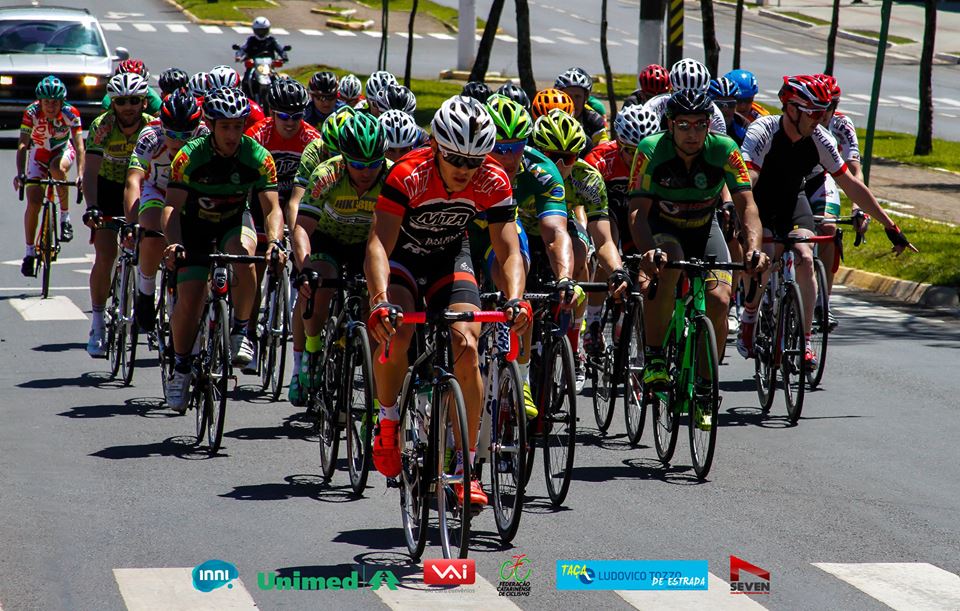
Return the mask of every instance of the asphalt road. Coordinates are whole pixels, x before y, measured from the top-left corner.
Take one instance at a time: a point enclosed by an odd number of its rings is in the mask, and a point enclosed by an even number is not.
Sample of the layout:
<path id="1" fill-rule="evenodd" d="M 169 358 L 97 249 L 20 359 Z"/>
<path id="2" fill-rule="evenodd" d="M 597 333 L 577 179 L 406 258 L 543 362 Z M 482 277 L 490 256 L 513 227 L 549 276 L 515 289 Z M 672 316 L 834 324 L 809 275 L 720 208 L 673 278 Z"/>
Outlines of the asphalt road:
<path id="1" fill-rule="evenodd" d="M 375 473 L 363 499 L 351 500 L 344 471 L 329 484 L 321 482 L 316 441 L 295 407 L 264 402 L 244 378 L 229 407 L 223 453 L 212 459 L 192 449 L 193 420 L 163 409 L 156 360 L 144 351 L 131 388 L 109 381 L 106 363 L 85 354 L 90 303 L 86 290 L 89 248 L 80 237 L 66 247 L 52 281 L 57 305 L 37 305 L 38 281 L 19 277 L 21 207 L 7 190 L 8 205 L 0 209 L 5 260 L 0 266 L 0 465 L 0 604 L 3 609 L 193 609 L 200 608 L 343 609 L 504 608 L 509 602 L 496 596 L 499 568 L 515 554 L 528 555 L 532 595 L 512 601 L 522 609 L 739 608 L 865 610 L 883 608 L 880 599 L 897 609 L 960 607 L 960 527 L 960 495 L 957 355 L 960 348 L 960 320 L 876 304 L 845 289 L 834 300 L 842 323 L 832 338 L 824 390 L 809 394 L 799 427 L 786 427 L 782 398 L 778 397 L 770 417 L 761 416 L 751 382 L 752 368 L 728 349 L 729 363 L 721 368 L 723 400 L 718 450 L 710 481 L 697 484 L 689 465 L 687 442 L 682 435 L 674 466 L 665 469 L 656 459 L 648 426 L 640 449 L 628 448 L 619 412 L 609 436 L 598 436 L 587 399 L 580 399 L 580 432 L 571 491 L 563 508 L 550 509 L 538 461 L 520 528 L 512 547 L 500 545 L 489 509 L 475 521 L 470 557 L 477 561 L 478 582 L 467 592 L 423 592 L 417 582 L 422 569 L 408 564 L 396 496 Z M 711 591 L 690 593 L 568 592 L 554 587 L 557 559 L 701 559 L 709 562 Z M 301 592 L 260 590 L 258 572 L 342 577 L 358 566 L 392 569 L 405 578 L 401 590 Z M 730 596 L 729 555 L 736 555 L 772 573 L 769 596 Z M 236 564 L 241 579 L 208 595 L 191 586 L 189 569 L 211 558 Z M 0 151 L 0 187 L 11 184 L 12 153 Z M 21 312 L 51 318 L 27 321 Z M 424 558 L 439 555 L 432 545 Z"/>

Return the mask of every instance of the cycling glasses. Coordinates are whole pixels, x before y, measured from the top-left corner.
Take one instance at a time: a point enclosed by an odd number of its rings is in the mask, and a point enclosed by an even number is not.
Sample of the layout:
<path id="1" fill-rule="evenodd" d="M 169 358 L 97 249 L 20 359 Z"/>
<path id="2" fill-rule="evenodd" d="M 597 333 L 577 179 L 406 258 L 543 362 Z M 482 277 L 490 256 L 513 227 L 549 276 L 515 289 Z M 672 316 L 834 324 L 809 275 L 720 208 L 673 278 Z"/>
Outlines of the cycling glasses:
<path id="1" fill-rule="evenodd" d="M 699 132 L 706 132 L 710 123 L 704 119 L 694 122 L 683 120 L 677 120 L 674 124 L 675 128 L 683 132 L 690 131 L 692 128 Z"/>
<path id="2" fill-rule="evenodd" d="M 275 110 L 276 118 L 283 120 L 288 120 L 299 121 L 303 119 L 305 113 L 303 111 L 294 113 L 288 113 Z"/>
<path id="3" fill-rule="evenodd" d="M 194 136 L 192 131 L 181 132 L 179 131 L 164 129 L 164 135 L 171 140 L 184 142 L 189 140 Z"/>
<path id="4" fill-rule="evenodd" d="M 499 155 L 513 155 L 521 153 L 526 145 L 527 141 L 528 140 L 525 139 L 514 142 L 504 143 L 497 143 L 492 152 Z"/>
<path id="5" fill-rule="evenodd" d="M 441 155 L 446 162 L 456 168 L 478 169 L 484 162 L 485 156 L 474 157 L 461 155 L 440 150 Z"/>
<path id="6" fill-rule="evenodd" d="M 544 152 L 544 155 L 556 164 L 561 163 L 566 166 L 570 166 L 574 164 L 578 157 L 578 153 L 554 152 Z"/>
<path id="7" fill-rule="evenodd" d="M 367 170 L 380 168 L 384 163 L 384 158 L 381 158 L 370 161 L 359 161 L 348 158 L 344 156 L 344 160 L 348 163 L 350 167 L 356 170 Z"/>
<path id="8" fill-rule="evenodd" d="M 122 97 L 116 98 L 112 101 L 115 106 L 139 105 L 143 103 L 144 98 L 141 96 L 130 96 L 128 97 Z"/>
<path id="9" fill-rule="evenodd" d="M 731 108 L 735 107 L 738 101 L 730 99 L 732 100 L 714 100 L 714 104 L 720 109 Z"/>
<path id="10" fill-rule="evenodd" d="M 803 113 L 813 118 L 818 120 L 823 118 L 827 114 L 828 110 L 826 109 L 809 109 L 793 103 L 793 106 Z"/>
<path id="11" fill-rule="evenodd" d="M 328 94 L 310 93 L 311 98 L 315 100 L 324 101 L 333 101 L 337 99 L 337 94 Z"/>

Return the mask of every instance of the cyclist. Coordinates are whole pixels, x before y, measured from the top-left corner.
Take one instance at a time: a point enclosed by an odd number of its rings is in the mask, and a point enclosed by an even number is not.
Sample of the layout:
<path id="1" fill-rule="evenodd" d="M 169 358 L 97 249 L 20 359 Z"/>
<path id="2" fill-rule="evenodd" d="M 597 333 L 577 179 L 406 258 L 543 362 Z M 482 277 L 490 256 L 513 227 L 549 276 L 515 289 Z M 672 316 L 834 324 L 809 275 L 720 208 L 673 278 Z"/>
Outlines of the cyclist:
<path id="1" fill-rule="evenodd" d="M 171 330 L 175 359 L 173 375 L 166 387 L 166 400 L 171 409 L 183 414 L 187 405 L 192 374 L 192 347 L 203 309 L 207 289 L 208 257 L 213 239 L 222 251 L 233 254 L 253 254 L 256 247 L 255 231 L 248 209 L 247 196 L 252 188 L 263 211 L 268 242 L 265 255 L 269 258 L 279 248 L 281 263 L 285 261 L 282 241 L 283 218 L 276 192 L 277 178 L 275 165 L 269 152 L 252 138 L 243 134 L 243 125 L 250 110 L 247 98 L 239 89 L 220 88 L 208 92 L 204 100 L 203 111 L 210 134 L 189 141 L 173 159 L 167 191 L 164 231 L 169 244 L 163 255 L 169 267 L 179 258 L 183 264 L 177 275 L 177 303 L 171 318 Z M 250 312 L 256 291 L 253 265 L 239 264 L 233 266 L 232 297 L 236 312 Z M 248 339 L 242 334 L 243 327 L 234 322 L 231 337 L 231 358 L 235 359 Z"/>
<path id="2" fill-rule="evenodd" d="M 492 94 L 491 88 L 481 81 L 471 81 L 465 84 L 460 94 L 461 96 L 470 97 L 476 99 L 482 103 L 486 103 L 488 99 Z"/>
<path id="3" fill-rule="evenodd" d="M 107 92 L 111 98 L 111 109 L 94 119 L 88 133 L 85 149 L 85 161 L 83 179 L 83 190 L 87 208 L 84 221 L 94 230 L 93 214 L 97 211 L 103 215 L 115 219 L 95 232 L 92 239 L 95 249 L 95 258 L 89 281 L 93 319 L 87 347 L 88 354 L 96 359 L 106 357 L 104 309 L 109 295 L 112 271 L 118 250 L 117 233 L 125 217 L 124 204 L 124 190 L 129 162 L 141 131 L 153 118 L 145 112 L 149 88 L 146 80 L 136 73 L 121 73 L 111 78 L 107 85 Z"/>
<path id="4" fill-rule="evenodd" d="M 114 70 L 114 75 L 131 73 L 140 75 L 149 85 L 149 72 L 143 62 L 138 59 L 128 59 L 120 62 Z M 162 99 L 153 89 L 148 87 L 146 112 L 153 116 L 158 115 Z M 102 100 L 102 106 L 104 110 L 110 110 L 110 95 L 108 92 Z"/>
<path id="5" fill-rule="evenodd" d="M 190 76 L 185 87 L 186 91 L 195 97 L 198 103 L 202 108 L 203 99 L 206 93 L 209 88 L 208 81 L 209 76 L 207 72 L 197 72 Z"/>
<path id="6" fill-rule="evenodd" d="M 723 76 L 729 79 L 738 85 L 739 91 L 737 98 L 736 112 L 748 125 L 758 118 L 769 114 L 759 103 L 755 102 L 755 97 L 759 92 L 758 82 L 755 76 L 752 72 L 746 70 L 738 69 L 729 72 Z"/>
<path id="7" fill-rule="evenodd" d="M 749 126 L 743 147 L 743 155 L 748 167 L 765 232 L 780 236 L 806 237 L 814 235 L 814 225 L 809 203 L 797 197 L 805 180 L 818 164 L 833 176 L 836 182 L 852 200 L 882 223 L 897 255 L 906 249 L 917 250 L 883 210 L 868 188 L 850 172 L 839 151 L 832 135 L 820 124 L 832 102 L 831 90 L 822 80 L 810 75 L 786 76 L 779 92 L 783 115 L 760 117 Z M 810 342 L 816 291 L 813 261 L 813 243 L 795 245 L 798 255 L 796 263 L 797 278 L 804 309 L 804 329 L 806 344 L 805 365 L 810 371 L 817 368 L 816 354 L 811 350 Z M 745 304 L 741 317 L 737 349 L 746 358 L 752 357 L 755 325 L 761 294 L 759 290 L 753 302 Z M 772 251 L 778 256 L 782 246 Z"/>
<path id="8" fill-rule="evenodd" d="M 252 25 L 253 34 L 237 49 L 235 55 L 237 60 L 253 59 L 267 57 L 287 62 L 288 57 L 284 48 L 270 33 L 271 22 L 266 17 L 260 16 L 254 19 Z M 253 72 L 253 66 L 247 68 L 242 81 L 244 93 L 249 97 L 251 92 L 250 83 Z"/>
<path id="9" fill-rule="evenodd" d="M 671 68 L 669 75 L 670 85 L 673 92 L 685 89 L 693 90 L 699 93 L 708 93 L 711 78 L 709 71 L 702 63 L 690 58 L 684 58 L 675 63 Z M 644 107 L 662 118 L 665 128 L 666 116 L 666 107 L 671 95 L 665 93 L 652 98 L 645 103 Z M 712 105 L 711 130 L 717 133 L 726 134 L 726 124 L 722 114 L 717 105 Z"/>
<path id="10" fill-rule="evenodd" d="M 391 85 L 398 85 L 398 81 L 394 75 L 387 71 L 377 71 L 369 76 L 364 88 L 365 98 L 357 103 L 354 107 L 358 110 L 363 110 L 369 112 L 375 116 L 379 115 L 381 111 L 372 101 L 380 94 L 380 92 Z"/>
<path id="11" fill-rule="evenodd" d="M 129 223 L 138 222 L 143 229 L 158 232 L 162 230 L 162 215 L 172 159 L 188 140 L 208 134 L 208 130 L 201 120 L 203 114 L 194 97 L 184 92 L 176 92 L 166 97 L 161 107 L 160 116 L 141 131 L 128 166 L 124 196 L 124 207 L 126 219 Z M 137 324 L 143 330 L 150 331 L 154 329 L 156 312 L 155 307 L 156 277 L 166 243 L 160 236 L 145 234 L 141 239 L 138 263 L 138 292 L 134 307 Z"/>
<path id="12" fill-rule="evenodd" d="M 226 65 L 218 65 L 206 73 L 206 90 L 209 91 L 223 87 L 232 88 L 241 88 L 240 83 L 240 74 L 233 68 Z M 265 113 L 259 104 L 251 98 L 248 97 L 248 103 L 250 107 L 250 112 L 245 124 L 245 129 L 250 129 L 265 118 Z"/>
<path id="13" fill-rule="evenodd" d="M 537 92 L 531 102 L 530 114 L 534 121 L 554 108 L 558 108 L 572 115 L 574 114 L 574 103 L 569 94 L 554 88 L 548 88 Z"/>
<path id="14" fill-rule="evenodd" d="M 504 270 L 505 310 L 521 333 L 530 322 L 531 305 L 521 300 L 525 276 L 514 219 L 516 212 L 508 176 L 497 163 L 486 157 L 496 143 L 496 127 L 482 104 L 471 98 L 456 96 L 444 102 L 433 117 L 431 148 L 412 152 L 390 170 L 378 199 L 367 249 L 365 267 L 371 310 L 368 328 L 381 353 L 387 341 L 391 340 L 391 357 L 385 364 L 374 358 L 376 390 L 380 405 L 379 425 L 373 448 L 374 466 L 387 477 L 396 477 L 401 469 L 398 430 L 399 410 L 396 403 L 407 365 L 407 352 L 414 328 L 402 325 L 402 312 L 414 310 L 425 299 L 427 310 L 478 310 L 480 303 L 476 279 L 472 272 L 469 244 L 463 237 L 467 224 L 477 213 L 486 212 L 492 243 Z M 451 336 L 455 358 L 454 372 L 462 388 L 467 412 L 468 437 L 474 444 L 478 436 L 483 392 L 476 351 L 480 324 L 454 323 Z M 477 479 L 469 485 L 469 504 L 483 506 L 488 501 Z M 476 448 L 458 448 L 457 466 L 461 471 L 464 460 L 473 461 Z M 455 485 L 458 498 L 464 504 L 464 485 Z"/>
<path id="15" fill-rule="evenodd" d="M 416 109 L 417 105 L 416 97 L 410 89 L 401 85 L 388 85 L 377 92 L 377 95 L 373 98 L 368 98 L 371 108 L 376 110 L 375 116 L 379 116 L 383 113 L 392 109 L 402 111 L 412 116 Z"/>
<path id="16" fill-rule="evenodd" d="M 187 85 L 189 80 L 189 76 L 186 72 L 179 68 L 174 67 L 166 70 L 160 74 L 158 82 L 161 92 L 161 97 L 164 98 L 178 90 L 184 89 Z"/>
<path id="17" fill-rule="evenodd" d="M 623 108 L 635 105 L 642 105 L 652 98 L 659 95 L 669 93 L 670 89 L 670 80 L 668 71 L 662 66 L 658 64 L 650 64 L 639 73 L 638 78 L 638 88 L 623 100 Z"/>
<path id="18" fill-rule="evenodd" d="M 531 112 L 531 103 L 530 99 L 525 91 L 511 81 L 508 81 L 496 90 L 496 93 L 509 98 L 524 107 L 526 111 Z"/>
<path id="19" fill-rule="evenodd" d="M 339 82 L 338 91 L 339 100 L 348 106 L 352 107 L 358 103 L 363 98 L 362 91 L 362 86 L 360 81 L 354 74 L 346 74 Z"/>
<path id="20" fill-rule="evenodd" d="M 24 180 L 42 179 L 48 175 L 56 180 L 66 180 L 68 172 L 74 161 L 78 159 L 78 179 L 82 180 L 84 172 L 84 146 L 81 130 L 81 118 L 79 112 L 66 101 L 67 90 L 62 81 L 53 75 L 41 79 L 35 89 L 36 100 L 25 109 L 22 119 L 16 157 L 17 174 L 14 181 L 14 188 L 19 190 Z M 36 275 L 37 252 L 35 246 L 43 190 L 40 185 L 30 185 L 25 188 L 27 204 L 24 216 L 25 253 L 21 266 L 22 275 L 32 277 Z M 62 242 L 70 242 L 74 236 L 69 210 L 69 199 L 66 187 L 56 187 L 61 213 L 60 233 Z"/>
<path id="21" fill-rule="evenodd" d="M 429 138 L 423 129 L 419 127 L 411 116 L 403 111 L 391 109 L 380 115 L 379 120 L 384 127 L 387 146 L 386 157 L 394 163 L 407 153 L 415 149 L 428 144 Z"/>
<path id="22" fill-rule="evenodd" d="M 723 116 L 727 129 L 726 134 L 741 146 L 746 130 L 746 124 L 738 123 L 736 109 L 739 86 L 731 80 L 725 77 L 710 80 L 708 92 L 714 103 Z"/>
<path id="23" fill-rule="evenodd" d="M 571 68 L 559 75 L 554 82 L 554 88 L 563 91 L 569 95 L 573 101 L 575 112 L 569 113 L 581 123 L 588 138 L 587 144 L 581 153 L 581 157 L 586 155 L 597 144 L 608 139 L 606 122 L 602 115 L 592 108 L 587 107 L 586 102 L 592 91 L 593 81 L 592 77 L 581 68 Z"/>
<path id="24" fill-rule="evenodd" d="M 338 98 L 338 81 L 336 75 L 329 71 L 321 71 L 313 74 L 307 86 L 312 103 L 307 106 L 304 119 L 310 125 L 319 130 L 325 119 L 346 104 Z"/>
<path id="25" fill-rule="evenodd" d="M 715 256 L 717 261 L 726 262 L 730 260 L 715 214 L 725 184 L 732 194 L 744 226 L 746 260 L 755 272 L 762 272 L 770 263 L 761 250 L 761 227 L 746 166 L 735 143 L 724 134 L 708 133 L 709 119 L 714 107 L 708 94 L 682 88 L 671 95 L 667 108 L 667 132 L 643 139 L 638 147 L 631 176 L 630 211 L 634 240 L 643 255 L 641 263 L 641 278 L 659 274 L 661 287 L 654 298 L 646 301 L 644 311 L 646 368 L 644 374 L 644 384 L 659 386 L 669 383 L 669 371 L 661 348 L 669 319 L 674 306 L 674 288 L 680 276 L 676 270 L 659 269 L 655 253 L 659 248 L 669 260 L 693 257 L 702 258 Z M 721 354 L 726 340 L 726 324 L 729 305 L 730 273 L 717 271 L 707 285 L 707 313 L 716 330 L 717 354 Z"/>

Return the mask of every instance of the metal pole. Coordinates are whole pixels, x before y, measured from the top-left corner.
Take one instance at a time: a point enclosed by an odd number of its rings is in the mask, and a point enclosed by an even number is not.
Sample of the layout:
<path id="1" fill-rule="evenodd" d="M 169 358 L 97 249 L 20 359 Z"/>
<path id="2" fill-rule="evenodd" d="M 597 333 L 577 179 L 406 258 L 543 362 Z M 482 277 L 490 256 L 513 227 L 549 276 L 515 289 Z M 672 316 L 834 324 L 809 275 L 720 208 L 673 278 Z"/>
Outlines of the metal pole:
<path id="1" fill-rule="evenodd" d="M 667 14 L 667 27 L 668 35 L 667 40 L 666 59 L 667 61 L 665 65 L 668 69 L 675 63 L 683 58 L 683 38 L 684 16 L 684 4 L 683 0 L 669 0 L 669 4 Z"/>
<path id="2" fill-rule="evenodd" d="M 875 71 L 866 132 L 866 143 L 863 161 L 863 173 L 864 183 L 869 184 L 869 179 L 877 112 L 881 86 L 892 4 L 892 0 L 883 0 L 881 11 L 881 25 Z"/>
<path id="3" fill-rule="evenodd" d="M 664 10 L 662 0 L 641 0 L 640 7 L 638 58 L 638 73 L 651 64 L 663 62 L 663 55 L 662 42 L 664 38 Z"/>
<path id="4" fill-rule="evenodd" d="M 458 33 L 458 47 L 457 66 L 458 70 L 470 70 L 474 62 L 475 56 L 476 4 L 476 0 L 459 0 Z"/>

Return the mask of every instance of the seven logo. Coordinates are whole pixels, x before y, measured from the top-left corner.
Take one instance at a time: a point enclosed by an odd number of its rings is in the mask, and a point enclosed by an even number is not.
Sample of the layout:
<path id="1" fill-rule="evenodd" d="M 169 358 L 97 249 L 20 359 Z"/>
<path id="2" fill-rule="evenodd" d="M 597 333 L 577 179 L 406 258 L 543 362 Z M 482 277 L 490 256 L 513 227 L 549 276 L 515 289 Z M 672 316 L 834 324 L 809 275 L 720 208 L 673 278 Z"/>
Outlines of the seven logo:
<path id="1" fill-rule="evenodd" d="M 428 559 L 424 561 L 424 583 L 431 585 L 452 585 L 475 584 L 476 578 L 475 559 Z"/>
<path id="2" fill-rule="evenodd" d="M 730 584 L 731 594 L 770 594 L 770 572 L 735 556 L 730 555 Z M 761 581 L 741 581 L 740 576 L 741 570 L 754 576 L 758 577 Z"/>

